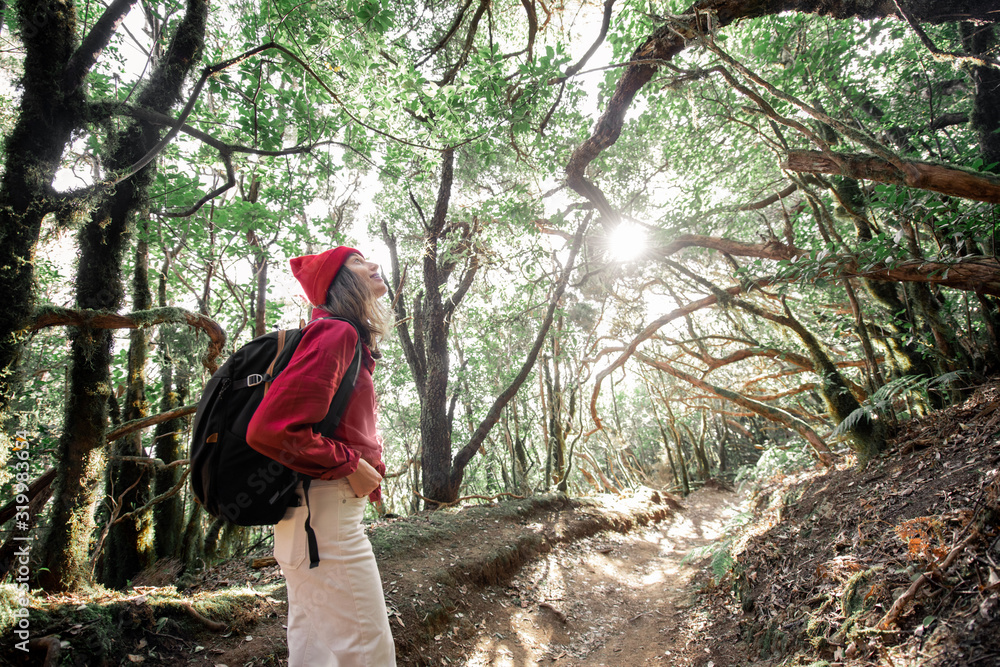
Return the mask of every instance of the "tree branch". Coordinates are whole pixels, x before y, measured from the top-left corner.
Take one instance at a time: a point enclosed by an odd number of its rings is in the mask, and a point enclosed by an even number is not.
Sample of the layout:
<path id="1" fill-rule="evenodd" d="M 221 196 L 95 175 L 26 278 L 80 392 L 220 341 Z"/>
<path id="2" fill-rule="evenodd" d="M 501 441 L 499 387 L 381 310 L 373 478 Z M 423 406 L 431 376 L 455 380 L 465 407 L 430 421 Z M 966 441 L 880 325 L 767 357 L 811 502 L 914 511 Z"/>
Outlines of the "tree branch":
<path id="1" fill-rule="evenodd" d="M 158 308 L 121 315 L 104 311 L 85 309 L 75 310 L 56 307 L 47 307 L 38 312 L 23 330 L 34 331 L 53 326 L 72 326 L 101 329 L 130 329 L 141 328 L 168 322 L 183 323 L 203 330 L 209 336 L 209 347 L 201 363 L 213 374 L 219 366 L 214 361 L 222 352 L 226 339 L 226 333 L 218 323 L 204 315 L 178 308 Z"/>
<path id="2" fill-rule="evenodd" d="M 159 414 L 145 417 L 127 422 L 109 432 L 106 437 L 107 442 L 115 440 L 127 434 L 177 418 L 188 415 L 193 414 L 197 411 L 198 404 L 193 404 L 180 407 Z"/>
<path id="3" fill-rule="evenodd" d="M 837 153 L 830 156 L 818 151 L 794 150 L 788 152 L 781 168 L 796 172 L 837 174 L 860 180 L 871 180 L 927 190 L 947 195 L 996 204 L 1000 203 L 1000 178 L 984 173 L 968 171 L 954 167 L 923 162 L 902 161 L 906 169 L 902 170 L 882 158 L 870 155 Z"/>
<path id="4" fill-rule="evenodd" d="M 615 0 L 605 0 L 602 22 L 598 37 L 584 55 L 573 65 L 567 69 L 563 77 L 556 81 L 561 82 L 578 73 L 585 65 L 604 41 L 606 37 L 610 24 L 611 17 Z"/>
<path id="5" fill-rule="evenodd" d="M 76 92 L 83 83 L 87 74 L 100 57 L 112 37 L 137 0 L 114 0 L 101 16 L 70 58 L 63 73 L 62 85 L 64 94 L 68 95 Z"/>
<path id="6" fill-rule="evenodd" d="M 683 372 L 663 362 L 656 360 L 641 352 L 635 352 L 636 358 L 653 367 L 712 394 L 740 405 L 769 420 L 780 424 L 799 433 L 810 445 L 819 462 L 828 468 L 832 464 L 832 453 L 819 435 L 803 421 L 780 408 L 768 405 L 732 391 L 713 385 Z"/>
<path id="7" fill-rule="evenodd" d="M 976 66 L 998 68 L 998 63 L 992 60 L 956 53 L 945 52 L 939 49 L 909 12 L 904 9 L 900 0 L 893 0 L 900 15 L 910 26 L 921 42 L 938 62 L 951 62 L 957 64 L 971 64 Z"/>

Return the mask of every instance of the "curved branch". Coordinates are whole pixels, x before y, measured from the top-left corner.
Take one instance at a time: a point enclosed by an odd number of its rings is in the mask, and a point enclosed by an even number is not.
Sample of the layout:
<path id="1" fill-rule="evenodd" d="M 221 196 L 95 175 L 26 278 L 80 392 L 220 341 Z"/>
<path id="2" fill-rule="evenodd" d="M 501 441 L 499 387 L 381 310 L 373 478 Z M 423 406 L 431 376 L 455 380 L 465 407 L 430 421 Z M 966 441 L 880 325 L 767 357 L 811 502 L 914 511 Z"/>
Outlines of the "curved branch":
<path id="1" fill-rule="evenodd" d="M 792 260 L 798 256 L 806 254 L 804 251 L 783 243 L 776 239 L 772 239 L 763 244 L 750 244 L 722 237 L 714 237 L 691 234 L 683 234 L 674 238 L 671 242 L 664 246 L 650 250 L 650 254 L 661 259 L 668 257 L 687 247 L 698 247 L 715 250 L 733 256 L 738 256 L 777 260 Z"/>
<path id="2" fill-rule="evenodd" d="M 481 0 L 480 4 L 470 21 L 470 25 L 466 37 L 461 54 L 450 70 L 448 70 L 438 85 L 444 86 L 452 83 L 458 72 L 467 60 L 473 46 L 475 37 L 479 23 L 482 17 L 486 12 L 490 4 L 491 0 Z"/>
<path id="3" fill-rule="evenodd" d="M 226 339 L 226 333 L 218 323 L 204 315 L 179 308 L 166 307 L 133 312 L 123 315 L 96 310 L 84 309 L 77 310 L 55 307 L 48 307 L 38 311 L 23 330 L 34 331 L 55 326 L 72 326 L 101 329 L 136 329 L 164 323 L 183 323 L 203 330 L 209 336 L 209 347 L 201 363 L 213 374 L 219 367 L 214 361 L 222 352 Z"/>
<path id="4" fill-rule="evenodd" d="M 969 64 L 981 67 L 988 67 L 997 68 L 999 64 L 995 61 L 963 54 L 946 52 L 939 49 L 933 42 L 917 21 L 902 5 L 899 0 L 893 0 L 899 14 L 910 26 L 921 42 L 938 62 L 951 62 L 957 65 L 964 64 Z"/>
<path id="5" fill-rule="evenodd" d="M 829 3 L 812 0 L 761 0 L 754 2 L 738 0 L 702 0 L 690 6 L 683 15 L 671 18 L 669 23 L 660 26 L 633 53 L 630 63 L 623 73 L 590 137 L 577 147 L 566 166 L 566 183 L 579 194 L 594 203 L 608 220 L 608 224 L 617 217 L 604 196 L 585 176 L 587 167 L 601 152 L 615 143 L 621 132 L 626 114 L 639 91 L 652 79 L 658 68 L 700 38 L 742 18 L 753 18 L 790 11 L 828 15 L 838 19 L 856 18 L 867 19 L 895 15 L 898 10 L 893 2 L 849 1 Z M 1000 2 L 990 0 L 986 2 L 962 3 L 963 15 L 957 15 L 950 3 L 922 2 L 918 11 L 911 8 L 915 18 L 926 22 L 939 23 L 963 20 L 979 20 L 995 22 L 1000 10 Z"/>
<path id="6" fill-rule="evenodd" d="M 115 525 L 147 511 L 154 506 L 165 501 L 179 492 L 183 487 L 191 470 L 190 466 L 184 470 L 177 483 L 164 493 L 152 498 L 141 507 L 116 518 L 110 525 Z"/>
<path id="7" fill-rule="evenodd" d="M 228 68 L 269 50 L 278 51 L 303 68 L 341 107 L 346 115 L 353 121 L 371 131 L 392 141 L 416 148 L 439 152 L 444 149 L 428 146 L 394 136 L 362 121 L 350 109 L 316 72 L 303 60 L 287 48 L 275 42 L 269 42 L 248 50 L 241 54 L 225 61 L 204 68 L 187 101 L 179 116 L 168 132 L 145 155 L 123 172 L 110 179 L 81 190 L 63 195 L 62 200 L 82 199 L 91 196 L 101 190 L 109 189 L 133 176 L 155 159 L 176 137 L 181 131 L 183 125 L 192 112 L 195 104 L 205 84 L 209 78 Z"/>
<path id="8" fill-rule="evenodd" d="M 463 21 L 465 13 L 471 5 L 472 0 L 467 0 L 456 16 L 450 28 L 445 34 L 423 59 L 417 63 L 417 68 L 424 64 L 447 44 L 455 34 Z"/>
<path id="9" fill-rule="evenodd" d="M 581 70 L 605 40 L 610 24 L 611 16 L 615 0 L 605 0 L 602 22 L 599 34 L 597 38 L 585 54 L 573 65 L 567 69 L 564 75 L 558 82 L 564 81 L 573 76 Z"/>
<path id="10" fill-rule="evenodd" d="M 639 345 L 650 338 L 660 329 L 668 323 L 697 311 L 714 305 L 719 301 L 719 297 L 714 294 L 676 309 L 652 322 L 629 343 L 614 362 L 595 376 L 595 384 L 590 405 L 592 419 L 598 429 L 603 429 L 603 424 L 597 413 L 597 400 L 599 396 L 603 380 L 615 370 L 623 365 L 636 351 Z M 743 286 L 734 286 L 725 290 L 726 294 L 733 296 L 743 291 Z M 771 281 L 758 281 L 759 285 L 764 286 Z"/>
<path id="11" fill-rule="evenodd" d="M 746 211 L 759 210 L 767 207 L 776 202 L 789 196 L 796 191 L 799 187 L 798 183 L 793 183 L 781 191 L 773 194 L 760 201 L 738 207 L 736 210 L 741 211 Z"/>

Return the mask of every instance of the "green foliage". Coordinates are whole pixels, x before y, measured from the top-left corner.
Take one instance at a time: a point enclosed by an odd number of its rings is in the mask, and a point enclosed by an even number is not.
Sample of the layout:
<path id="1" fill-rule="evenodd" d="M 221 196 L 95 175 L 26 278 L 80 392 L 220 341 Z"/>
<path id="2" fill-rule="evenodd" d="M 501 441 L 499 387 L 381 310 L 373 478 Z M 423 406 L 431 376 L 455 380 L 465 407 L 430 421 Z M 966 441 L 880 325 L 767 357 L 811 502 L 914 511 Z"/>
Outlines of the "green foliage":
<path id="1" fill-rule="evenodd" d="M 958 382 L 969 375 L 967 371 L 954 371 L 935 377 L 928 377 L 921 375 L 905 375 L 888 382 L 866 399 L 862 405 L 839 423 L 831 433 L 831 438 L 841 437 L 864 419 L 895 423 L 899 420 L 913 416 L 913 398 L 918 405 L 930 405 L 932 393 L 945 391 L 956 387 Z"/>

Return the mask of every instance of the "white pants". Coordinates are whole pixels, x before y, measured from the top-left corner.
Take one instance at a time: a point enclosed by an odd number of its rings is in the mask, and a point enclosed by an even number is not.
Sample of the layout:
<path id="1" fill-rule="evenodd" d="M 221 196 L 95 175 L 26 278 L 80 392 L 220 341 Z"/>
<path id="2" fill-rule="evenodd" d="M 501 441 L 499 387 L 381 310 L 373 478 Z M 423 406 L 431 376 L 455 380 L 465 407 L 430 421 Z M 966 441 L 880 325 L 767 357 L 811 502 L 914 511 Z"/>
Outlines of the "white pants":
<path id="1" fill-rule="evenodd" d="M 317 538 L 320 560 L 319 567 L 310 569 L 305 528 L 307 506 L 291 507 L 274 529 L 274 554 L 286 579 L 288 602 L 287 632 L 290 667 L 395 667 L 395 652 L 379 573 L 371 545 L 361 525 L 367 498 L 356 498 L 348 482 L 342 479 L 329 481 L 313 480 L 309 490 L 310 522 Z"/>

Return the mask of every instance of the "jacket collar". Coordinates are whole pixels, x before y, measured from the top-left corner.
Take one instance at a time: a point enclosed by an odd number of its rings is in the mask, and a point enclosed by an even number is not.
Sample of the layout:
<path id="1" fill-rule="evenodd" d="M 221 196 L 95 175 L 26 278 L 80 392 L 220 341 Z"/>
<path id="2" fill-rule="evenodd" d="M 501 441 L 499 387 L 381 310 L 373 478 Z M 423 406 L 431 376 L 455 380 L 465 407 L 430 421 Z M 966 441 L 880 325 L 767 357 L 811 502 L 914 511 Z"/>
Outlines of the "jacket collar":
<path id="1" fill-rule="evenodd" d="M 362 358 L 369 371 L 373 371 L 376 364 L 367 345 L 362 344 L 362 349 L 363 351 Z M 318 307 L 314 307 L 311 314 L 310 323 L 318 319 L 331 317 L 327 311 Z"/>

